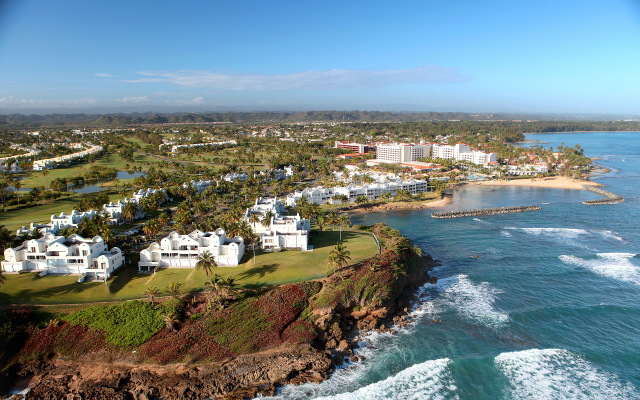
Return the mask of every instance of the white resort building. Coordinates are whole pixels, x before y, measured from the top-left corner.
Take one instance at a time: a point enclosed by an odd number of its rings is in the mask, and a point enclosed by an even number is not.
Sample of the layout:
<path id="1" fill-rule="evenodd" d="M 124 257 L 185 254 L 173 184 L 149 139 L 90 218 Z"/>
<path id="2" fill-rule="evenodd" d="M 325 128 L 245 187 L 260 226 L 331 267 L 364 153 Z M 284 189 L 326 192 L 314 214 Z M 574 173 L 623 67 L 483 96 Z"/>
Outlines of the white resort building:
<path id="1" fill-rule="evenodd" d="M 213 232 L 203 232 L 197 229 L 186 235 L 182 235 L 174 231 L 170 233 L 158 242 L 154 242 L 147 248 L 141 251 L 138 266 L 139 272 L 152 272 L 156 267 L 165 268 L 194 268 L 199 256 L 207 252 L 211 254 L 218 266 L 237 266 L 242 258 L 245 250 L 243 237 L 227 238 L 224 230 L 220 228 Z"/>
<path id="2" fill-rule="evenodd" d="M 300 199 L 304 197 L 308 202 L 318 204 L 335 203 L 334 197 L 337 195 L 343 195 L 347 197 L 349 202 L 355 201 L 358 196 L 366 196 L 368 200 L 375 200 L 385 193 L 389 193 L 395 197 L 398 190 L 405 190 L 412 195 L 428 191 L 428 182 L 425 180 L 414 179 L 404 180 L 398 179 L 397 181 L 376 183 L 360 185 L 351 184 L 344 187 L 325 188 L 320 186 L 312 188 L 307 188 L 301 191 L 297 191 L 287 196 L 286 204 L 291 207 L 295 206 Z"/>
<path id="3" fill-rule="evenodd" d="M 187 183 L 188 182 L 183 183 L 183 187 L 184 189 L 188 189 L 189 187 L 193 187 L 199 195 L 201 193 L 212 185 L 217 183 L 216 181 L 199 179 L 201 180 L 198 181 L 192 180 L 191 181 Z"/>
<path id="4" fill-rule="evenodd" d="M 124 258 L 120 249 L 116 247 L 109 249 L 102 237 L 96 236 L 90 239 L 86 239 L 76 234 L 72 235 L 67 238 L 50 233 L 46 233 L 42 238 L 28 240 L 18 247 L 6 249 L 4 253 L 5 261 L 1 262 L 2 270 L 6 272 L 35 271 L 40 271 L 46 274 L 85 274 L 93 278 L 108 278 L 112 272 L 124 264 Z"/>
<path id="5" fill-rule="evenodd" d="M 75 153 L 52 158 L 47 159 L 37 160 L 33 162 L 33 170 L 40 171 L 40 170 L 49 169 L 55 168 L 58 164 L 65 163 L 77 159 L 86 157 L 89 155 L 101 152 L 103 150 L 102 146 L 94 145 L 87 143 L 90 148 Z"/>
<path id="6" fill-rule="evenodd" d="M 266 251 L 293 250 L 307 251 L 309 248 L 308 240 L 310 229 L 310 220 L 301 218 L 299 214 L 295 216 L 279 216 L 272 217 L 269 229 L 262 232 L 261 237 L 261 250 Z"/>
<path id="7" fill-rule="evenodd" d="M 299 214 L 295 216 L 287 216 L 281 215 L 286 211 L 282 202 L 276 198 L 265 198 L 259 197 L 251 208 L 247 209 L 243 218 L 249 225 L 254 233 L 260 235 L 261 249 L 265 251 L 296 250 L 307 251 L 309 247 L 308 240 L 310 229 L 310 221 L 306 219 L 301 218 Z M 252 215 L 257 215 L 260 222 L 252 222 Z M 265 218 L 269 218 L 268 222 Z"/>

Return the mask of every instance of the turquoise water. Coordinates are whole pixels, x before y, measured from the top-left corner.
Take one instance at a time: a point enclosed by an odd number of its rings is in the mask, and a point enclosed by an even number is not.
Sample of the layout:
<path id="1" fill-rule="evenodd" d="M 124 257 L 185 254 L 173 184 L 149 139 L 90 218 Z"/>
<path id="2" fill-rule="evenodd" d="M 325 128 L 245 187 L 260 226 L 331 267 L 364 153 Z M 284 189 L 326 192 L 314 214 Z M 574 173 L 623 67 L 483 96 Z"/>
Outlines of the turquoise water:
<path id="1" fill-rule="evenodd" d="M 579 202 L 599 197 L 587 191 L 539 188 L 467 187 L 457 191 L 449 210 L 518 205 L 541 205 L 542 211 L 447 220 L 431 219 L 429 210 L 372 213 L 354 218 L 355 223 L 385 222 L 412 239 L 424 250 L 444 263 L 434 273 L 440 278 L 438 284 L 423 286 L 423 301 L 415 311 L 416 323 L 395 335 L 375 334 L 357 351 L 366 356 L 365 361 L 339 370 L 327 381 L 320 384 L 284 387 L 279 397 L 289 399 L 326 398 L 351 399 L 640 399 L 640 270 L 638 222 L 640 218 L 638 190 L 640 183 L 640 133 L 600 133 L 585 133 L 531 135 L 527 138 L 550 142 L 547 146 L 580 144 L 588 156 L 601 158 L 598 164 L 611 168 L 612 172 L 594 179 L 606 185 L 608 190 L 626 197 L 626 202 L 618 205 L 587 206 Z"/>

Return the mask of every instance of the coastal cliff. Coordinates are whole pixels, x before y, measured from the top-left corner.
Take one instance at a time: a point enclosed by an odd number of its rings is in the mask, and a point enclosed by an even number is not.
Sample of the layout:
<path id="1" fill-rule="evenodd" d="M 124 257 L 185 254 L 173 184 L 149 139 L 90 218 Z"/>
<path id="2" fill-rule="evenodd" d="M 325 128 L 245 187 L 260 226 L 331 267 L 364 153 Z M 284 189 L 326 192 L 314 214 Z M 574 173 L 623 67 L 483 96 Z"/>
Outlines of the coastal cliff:
<path id="1" fill-rule="evenodd" d="M 259 394 L 273 394 L 279 385 L 324 381 L 337 366 L 348 360 L 357 361 L 358 335 L 371 330 L 383 330 L 408 323 L 407 313 L 416 288 L 431 279 L 427 271 L 437 264 L 396 231 L 378 223 L 371 228 L 382 241 L 381 253 L 369 259 L 336 271 L 325 279 L 281 286 L 234 301 L 225 308 L 205 311 L 206 299 L 197 296 L 183 302 L 182 322 L 175 327 L 167 326 L 139 345 L 122 347 L 109 342 L 109 335 L 79 323 L 82 315 L 51 323 L 43 328 L 34 328 L 16 357 L 9 379 L 32 378 L 32 389 L 27 395 L 27 399 L 161 399 L 202 398 L 237 399 L 252 398 Z M 149 307 L 147 302 L 127 302 L 134 305 Z M 156 309 L 168 306 L 160 303 Z"/>

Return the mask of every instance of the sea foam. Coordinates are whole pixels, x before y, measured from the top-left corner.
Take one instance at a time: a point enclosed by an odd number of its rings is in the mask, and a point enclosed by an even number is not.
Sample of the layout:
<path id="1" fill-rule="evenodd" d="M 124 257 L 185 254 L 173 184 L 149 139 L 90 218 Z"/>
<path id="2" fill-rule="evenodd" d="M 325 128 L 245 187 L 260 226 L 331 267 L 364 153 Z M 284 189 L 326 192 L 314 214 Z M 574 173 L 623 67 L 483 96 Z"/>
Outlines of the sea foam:
<path id="1" fill-rule="evenodd" d="M 381 381 L 368 385 L 349 393 L 343 393 L 325 397 L 319 397 L 319 399 L 357 400 L 368 399 L 435 399 L 460 399 L 455 393 L 456 389 L 448 367 L 451 362 L 448 358 L 447 359 L 432 360 L 411 366 L 395 375 Z"/>
<path id="2" fill-rule="evenodd" d="M 562 255 L 558 258 L 564 263 L 570 265 L 575 265 L 586 268 L 600 275 L 615 279 L 640 285 L 640 268 L 632 263 L 632 261 L 636 254 L 626 253 L 598 253 L 596 259 L 591 259 L 583 258 L 571 255 Z"/>
<path id="3" fill-rule="evenodd" d="M 533 349 L 517 352 L 502 353 L 495 358 L 496 365 L 509 381 L 511 396 L 514 400 L 536 399 L 545 400 L 587 400 L 600 399 L 615 400 L 638 399 L 638 393 L 631 385 L 622 383 L 616 375 L 599 370 L 596 366 L 580 357 L 566 350 L 560 349 Z"/>
<path id="4" fill-rule="evenodd" d="M 358 386 L 358 382 L 366 372 L 366 368 L 360 367 L 337 370 L 330 379 L 319 384 L 286 385 L 277 397 L 262 398 L 265 399 L 285 399 L 289 400 L 316 399 L 340 399 L 344 400 L 355 399 L 359 400 L 368 399 L 419 399 L 454 400 L 460 398 L 454 393 L 457 389 L 451 376 L 449 365 L 453 362 L 449 359 L 438 359 L 416 364 L 386 379 L 363 386 L 354 390 Z"/>
<path id="5" fill-rule="evenodd" d="M 467 275 L 462 274 L 452 277 L 443 279 L 438 282 L 438 289 L 443 293 L 443 297 L 448 303 L 453 305 L 459 312 L 469 318 L 474 319 L 487 325 L 494 326 L 503 324 L 509 321 L 509 315 L 497 310 L 494 306 L 497 294 L 502 292 L 493 288 L 488 282 L 473 283 Z"/>
<path id="6" fill-rule="evenodd" d="M 517 231 L 523 232 L 527 234 L 545 238 L 558 242 L 577 247 L 588 248 L 583 242 L 584 237 L 585 238 L 591 237 L 595 239 L 606 240 L 624 241 L 624 239 L 614 232 L 607 230 L 591 230 L 571 228 L 542 228 L 538 227 L 532 228 L 527 228 L 505 227 L 503 231 L 503 235 L 510 236 L 510 232 Z"/>

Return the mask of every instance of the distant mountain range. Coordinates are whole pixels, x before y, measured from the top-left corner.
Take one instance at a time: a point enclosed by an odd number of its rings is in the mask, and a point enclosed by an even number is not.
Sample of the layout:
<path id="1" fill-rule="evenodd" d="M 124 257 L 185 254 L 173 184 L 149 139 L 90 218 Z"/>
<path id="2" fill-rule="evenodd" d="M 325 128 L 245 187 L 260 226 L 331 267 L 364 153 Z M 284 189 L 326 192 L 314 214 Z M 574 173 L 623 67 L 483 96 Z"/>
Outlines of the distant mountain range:
<path id="1" fill-rule="evenodd" d="M 541 115 L 529 114 L 495 114 L 483 113 L 477 114 L 457 112 L 395 112 L 373 111 L 315 111 L 293 112 L 259 112 L 205 112 L 155 113 L 151 112 L 141 113 L 87 114 L 83 113 L 67 114 L 0 114 L 0 124 L 35 126 L 60 125 L 77 125 L 118 126 L 148 124 L 185 124 L 208 123 L 281 123 L 304 122 L 398 122 L 421 121 L 451 121 L 456 120 L 471 121 L 601 121 L 640 120 L 640 116 L 620 115 L 572 114 Z"/>

